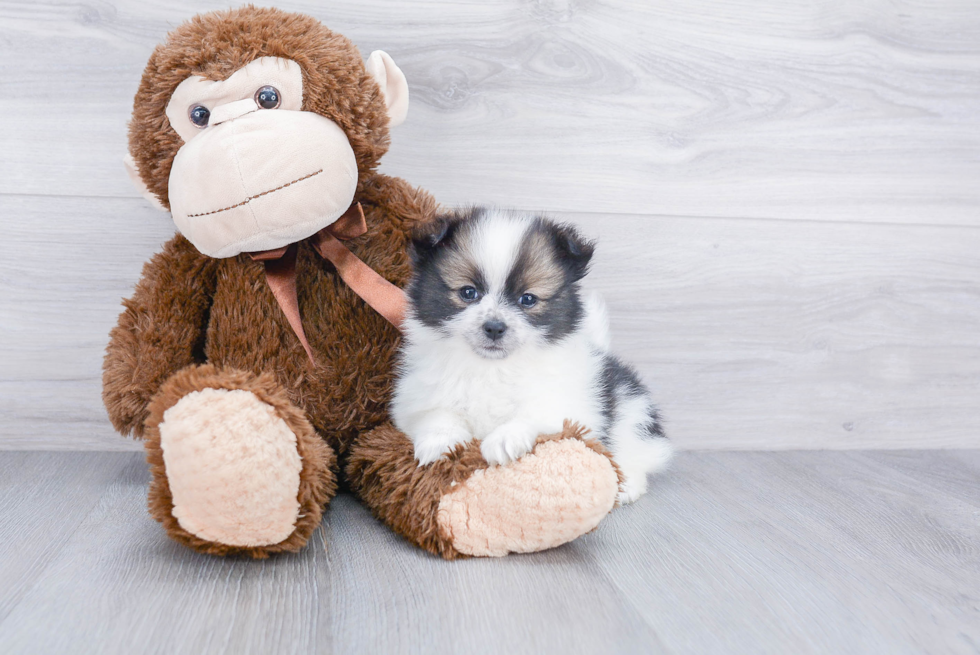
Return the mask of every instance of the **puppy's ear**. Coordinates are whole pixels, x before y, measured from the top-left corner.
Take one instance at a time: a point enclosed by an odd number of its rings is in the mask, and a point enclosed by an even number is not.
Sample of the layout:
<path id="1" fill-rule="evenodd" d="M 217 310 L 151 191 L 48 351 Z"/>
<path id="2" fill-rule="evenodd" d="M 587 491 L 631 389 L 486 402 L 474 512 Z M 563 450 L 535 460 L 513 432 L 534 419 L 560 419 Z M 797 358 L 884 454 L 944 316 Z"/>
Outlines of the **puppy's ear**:
<path id="1" fill-rule="evenodd" d="M 433 221 L 420 226 L 413 231 L 411 239 L 411 258 L 414 266 L 417 267 L 422 263 L 430 259 L 449 238 L 457 221 L 454 217 L 446 215 L 439 215 Z"/>
<path id="2" fill-rule="evenodd" d="M 588 273 L 590 264 L 595 248 L 595 242 L 584 238 L 575 227 L 568 224 L 560 224 L 555 226 L 553 235 L 556 248 L 560 259 L 570 272 L 574 281 L 580 280 Z"/>

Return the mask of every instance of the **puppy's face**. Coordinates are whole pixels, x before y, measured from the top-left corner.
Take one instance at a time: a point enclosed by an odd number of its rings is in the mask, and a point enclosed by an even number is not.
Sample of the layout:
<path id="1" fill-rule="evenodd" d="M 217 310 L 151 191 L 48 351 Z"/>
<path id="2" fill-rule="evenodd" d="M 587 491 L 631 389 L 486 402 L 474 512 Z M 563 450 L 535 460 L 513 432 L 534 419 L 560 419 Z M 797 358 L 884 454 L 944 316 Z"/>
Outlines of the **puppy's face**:
<path id="1" fill-rule="evenodd" d="M 486 358 L 503 359 L 529 345 L 551 343 L 559 340 L 577 328 L 582 312 L 576 282 L 586 274 L 594 245 L 582 239 L 572 227 L 553 223 L 545 219 L 482 209 L 475 209 L 440 218 L 415 236 L 413 243 L 414 278 L 408 289 L 415 317 L 424 325 L 448 337 L 462 339 L 478 354 Z"/>

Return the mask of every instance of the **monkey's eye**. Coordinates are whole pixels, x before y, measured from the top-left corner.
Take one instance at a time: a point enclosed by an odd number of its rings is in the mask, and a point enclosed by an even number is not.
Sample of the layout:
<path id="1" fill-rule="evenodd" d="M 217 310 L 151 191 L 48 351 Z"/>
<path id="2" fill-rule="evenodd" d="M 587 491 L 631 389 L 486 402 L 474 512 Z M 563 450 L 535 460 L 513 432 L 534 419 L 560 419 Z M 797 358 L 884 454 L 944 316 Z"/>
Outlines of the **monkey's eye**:
<path id="1" fill-rule="evenodd" d="M 210 111 L 205 107 L 201 105 L 197 105 L 190 107 L 188 113 L 190 121 L 197 127 L 202 129 L 208 126 L 208 123 L 210 115 Z"/>
<path id="2" fill-rule="evenodd" d="M 276 109 L 280 104 L 281 98 L 278 90 L 272 86 L 265 86 L 256 91 L 254 98 L 257 104 L 260 108 L 267 109 Z"/>
<path id="3" fill-rule="evenodd" d="M 460 298 L 466 302 L 472 302 L 478 299 L 480 295 L 476 288 L 472 286 L 466 286 L 459 289 L 459 294 Z"/>
<path id="4" fill-rule="evenodd" d="M 537 303 L 538 299 L 535 295 L 528 293 L 524 293 L 518 300 L 519 305 L 525 308 L 529 308 L 533 306 Z"/>

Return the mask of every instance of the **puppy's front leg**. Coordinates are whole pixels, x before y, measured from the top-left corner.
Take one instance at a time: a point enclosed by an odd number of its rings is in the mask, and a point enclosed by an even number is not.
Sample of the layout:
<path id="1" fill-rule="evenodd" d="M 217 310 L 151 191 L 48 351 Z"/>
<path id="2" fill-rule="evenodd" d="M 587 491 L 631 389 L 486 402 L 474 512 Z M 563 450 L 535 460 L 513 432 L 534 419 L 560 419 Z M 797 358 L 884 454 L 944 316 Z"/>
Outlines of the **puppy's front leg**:
<path id="1" fill-rule="evenodd" d="M 533 448 L 540 430 L 530 422 L 520 419 L 513 419 L 491 431 L 481 442 L 481 452 L 489 464 L 494 465 L 506 464 L 518 459 Z"/>
<path id="2" fill-rule="evenodd" d="M 421 413 L 413 420 L 414 424 L 409 434 L 414 444 L 415 456 L 421 466 L 429 464 L 438 460 L 454 449 L 458 445 L 464 443 L 472 439 L 471 431 L 463 419 L 457 413 L 444 409 L 437 409 Z"/>

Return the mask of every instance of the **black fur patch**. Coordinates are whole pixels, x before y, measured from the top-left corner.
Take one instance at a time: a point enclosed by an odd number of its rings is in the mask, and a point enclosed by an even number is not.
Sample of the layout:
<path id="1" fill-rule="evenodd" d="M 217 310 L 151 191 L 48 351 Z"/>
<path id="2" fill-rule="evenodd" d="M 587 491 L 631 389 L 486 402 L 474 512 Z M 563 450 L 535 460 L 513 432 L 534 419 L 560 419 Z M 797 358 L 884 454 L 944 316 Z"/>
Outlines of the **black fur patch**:
<path id="1" fill-rule="evenodd" d="M 603 360 L 603 368 L 599 383 L 599 389 L 602 406 L 603 426 L 600 439 L 606 446 L 610 445 L 609 433 L 617 419 L 620 401 L 646 395 L 649 393 L 634 369 L 614 356 L 607 354 Z M 660 419 L 659 412 L 651 406 L 647 421 L 642 425 L 641 438 L 666 438 Z"/>
<path id="2" fill-rule="evenodd" d="M 640 436 L 648 439 L 667 438 L 664 430 L 662 426 L 660 414 L 656 408 L 651 406 L 648 414 L 648 418 L 647 422 L 643 424 L 643 430 Z"/>
<path id="3" fill-rule="evenodd" d="M 414 268 L 418 268 L 423 264 L 436 257 L 454 240 L 457 230 L 464 224 L 475 220 L 483 216 L 487 212 L 484 208 L 474 207 L 469 209 L 437 215 L 434 220 L 415 229 L 411 237 L 410 254 Z"/>
<path id="4" fill-rule="evenodd" d="M 579 328 L 584 312 L 577 283 L 587 272 L 594 250 L 594 243 L 583 238 L 573 226 L 535 217 L 531 222 L 513 268 L 506 281 L 505 294 L 508 303 L 518 306 L 518 300 L 528 287 L 527 273 L 531 268 L 552 267 L 559 279 L 556 292 L 542 299 L 538 310 L 525 312 L 528 322 L 534 327 L 544 332 L 547 342 L 555 343 Z M 487 208 L 475 207 L 437 216 L 435 221 L 421 228 L 413 235 L 411 252 L 414 274 L 407 292 L 414 308 L 415 316 L 428 327 L 437 328 L 465 309 L 454 297 L 456 290 L 450 288 L 443 277 L 442 263 L 459 245 L 474 226 L 485 220 L 494 220 Z M 466 273 L 481 293 L 488 291 L 479 270 Z"/>
<path id="5" fill-rule="evenodd" d="M 542 299 L 544 304 L 540 312 L 527 313 L 528 322 L 536 328 L 544 330 L 548 342 L 553 343 L 560 340 L 577 329 L 581 322 L 584 312 L 577 283 L 588 271 L 588 266 L 594 251 L 594 244 L 582 238 L 572 226 L 554 223 L 537 217 L 532 223 L 506 283 L 507 300 L 516 305 L 519 298 L 527 288 L 528 281 L 524 274 L 531 266 L 534 258 L 550 257 L 553 265 L 561 271 L 563 281 L 558 290 L 550 298 Z M 541 252 L 530 245 L 541 241 L 534 237 L 544 237 L 543 241 L 548 244 L 550 252 Z"/>
<path id="6" fill-rule="evenodd" d="M 595 247 L 595 243 L 582 237 L 575 227 L 569 224 L 559 224 L 549 223 L 550 233 L 560 262 L 575 282 L 582 279 L 588 272 Z"/>
<path id="7" fill-rule="evenodd" d="M 410 252 L 413 265 L 413 276 L 406 291 L 412 304 L 415 316 L 427 327 L 437 328 L 465 309 L 453 297 L 455 290 L 450 289 L 442 277 L 439 266 L 440 261 L 453 246 L 456 237 L 462 225 L 482 215 L 483 209 L 474 208 L 470 210 L 439 215 L 432 223 L 422 226 L 413 233 Z"/>
<path id="8" fill-rule="evenodd" d="M 573 287 L 567 287 L 547 301 L 549 306 L 538 316 L 529 316 L 529 321 L 534 327 L 545 329 L 546 339 L 549 343 L 557 342 L 579 328 L 583 315 L 583 308 L 579 296 L 578 289 Z"/>
<path id="9" fill-rule="evenodd" d="M 434 259 L 430 258 L 416 264 L 416 268 L 411 282 L 407 290 L 413 309 L 415 317 L 428 327 L 437 328 L 465 309 L 452 299 L 453 292 L 443 280 Z"/>

